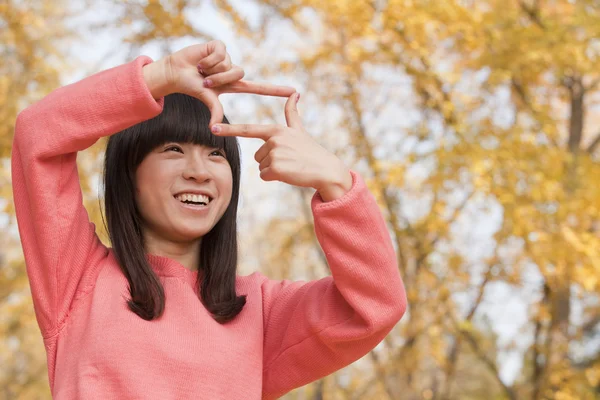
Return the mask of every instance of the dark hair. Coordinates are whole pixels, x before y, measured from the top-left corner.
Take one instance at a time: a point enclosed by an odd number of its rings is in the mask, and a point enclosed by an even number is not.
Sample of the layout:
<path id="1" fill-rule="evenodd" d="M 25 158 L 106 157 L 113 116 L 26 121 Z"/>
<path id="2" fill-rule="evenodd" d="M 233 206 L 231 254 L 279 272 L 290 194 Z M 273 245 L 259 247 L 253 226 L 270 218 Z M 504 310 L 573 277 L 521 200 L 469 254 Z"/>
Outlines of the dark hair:
<path id="1" fill-rule="evenodd" d="M 145 320 L 151 320 L 161 316 L 165 306 L 165 294 L 161 283 L 149 264 L 145 251 L 141 227 L 143 222 L 135 200 L 135 175 L 137 168 L 148 153 L 158 146 L 168 142 L 191 143 L 213 147 L 222 148 L 231 167 L 233 184 L 231 201 L 223 216 L 210 232 L 203 236 L 200 248 L 198 275 L 201 301 L 217 322 L 225 323 L 233 319 L 242 309 L 246 302 L 246 296 L 237 296 L 235 289 L 237 262 L 237 215 L 240 181 L 240 150 L 236 137 L 221 137 L 213 135 L 209 130 L 210 110 L 199 100 L 187 95 L 176 93 L 165 96 L 163 111 L 156 117 L 139 123 L 113 135 L 108 139 L 104 163 L 104 175 L 106 227 L 118 263 L 128 281 L 131 298 L 127 302 L 129 309 Z M 225 117 L 222 123 L 229 123 Z"/>

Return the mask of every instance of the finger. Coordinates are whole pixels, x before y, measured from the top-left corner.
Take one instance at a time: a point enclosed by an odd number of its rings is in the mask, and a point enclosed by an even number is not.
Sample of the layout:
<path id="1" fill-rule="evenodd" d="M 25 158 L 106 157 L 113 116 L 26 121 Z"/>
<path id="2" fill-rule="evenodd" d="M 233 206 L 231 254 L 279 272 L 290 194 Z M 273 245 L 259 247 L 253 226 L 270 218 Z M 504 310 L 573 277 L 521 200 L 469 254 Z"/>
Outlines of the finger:
<path id="1" fill-rule="evenodd" d="M 233 82 L 238 81 L 244 77 L 245 72 L 241 67 L 235 66 L 227 71 L 213 75 L 205 79 L 203 83 L 205 87 L 217 87 L 232 83 Z"/>
<path id="2" fill-rule="evenodd" d="M 182 49 L 173 54 L 176 58 L 181 58 L 190 62 L 196 62 L 205 58 L 210 55 L 214 46 L 211 42 L 199 44 L 189 46 Z"/>
<path id="3" fill-rule="evenodd" d="M 300 116 L 298 112 L 297 105 L 300 97 L 300 93 L 295 93 L 289 97 L 285 105 L 285 116 L 287 124 L 290 128 L 302 128 L 302 122 Z"/>
<path id="4" fill-rule="evenodd" d="M 284 127 L 277 125 L 263 125 L 241 124 L 218 124 L 211 129 L 213 133 L 219 136 L 235 136 L 251 138 L 258 138 L 266 141 L 270 138 L 281 133 Z"/>
<path id="5" fill-rule="evenodd" d="M 205 76 L 210 76 L 216 74 L 225 72 L 231 69 L 233 65 L 232 64 L 229 54 L 226 53 L 225 59 L 214 66 L 210 68 L 207 69 L 203 69 L 201 73 Z"/>
<path id="6" fill-rule="evenodd" d="M 222 123 L 224 117 L 224 113 L 222 105 L 219 100 L 216 96 L 212 96 L 207 98 L 199 98 L 210 110 L 211 116 L 209 123 L 209 127 L 213 127 L 215 124 Z"/>
<path id="7" fill-rule="evenodd" d="M 267 141 L 258 149 L 254 156 L 255 160 L 259 163 L 261 163 L 266 156 L 268 155 L 271 150 L 271 145 L 270 141 Z"/>
<path id="8" fill-rule="evenodd" d="M 225 44 L 219 40 L 208 42 L 209 53 L 206 57 L 202 59 L 198 62 L 197 66 L 201 73 L 214 67 L 219 63 L 225 60 L 227 55 L 226 48 Z"/>
<path id="9" fill-rule="evenodd" d="M 261 171 L 271 166 L 272 160 L 271 156 L 268 153 L 261 161 L 259 165 L 259 170 Z"/>
<path id="10" fill-rule="evenodd" d="M 271 168 L 273 167 L 268 167 L 260 171 L 260 178 L 265 181 L 273 181 L 277 180 L 277 175 L 273 169 Z"/>
<path id="11" fill-rule="evenodd" d="M 244 93 L 282 97 L 288 97 L 297 91 L 293 87 L 276 85 L 265 83 L 258 83 L 241 80 L 225 86 L 219 91 L 222 93 Z"/>

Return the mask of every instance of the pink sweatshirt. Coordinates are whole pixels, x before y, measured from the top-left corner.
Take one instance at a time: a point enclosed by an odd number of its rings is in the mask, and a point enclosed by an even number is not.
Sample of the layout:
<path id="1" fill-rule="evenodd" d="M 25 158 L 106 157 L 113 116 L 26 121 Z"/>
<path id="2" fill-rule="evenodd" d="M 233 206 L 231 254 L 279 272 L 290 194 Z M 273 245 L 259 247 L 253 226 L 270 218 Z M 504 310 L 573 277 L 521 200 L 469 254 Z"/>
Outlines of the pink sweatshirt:
<path id="1" fill-rule="evenodd" d="M 236 292 L 247 295 L 247 304 L 234 320 L 224 325 L 217 323 L 203 306 L 194 287 L 197 273 L 166 257 L 147 255 L 152 267 L 163 283 L 167 302 L 163 317 L 153 321 L 143 320 L 127 308 L 128 283 L 119 268 L 112 251 L 101 243 L 84 207 L 76 162 L 77 152 L 86 149 L 101 138 L 160 114 L 164 103 L 153 99 L 142 76 L 142 67 L 153 60 L 142 55 L 135 60 L 58 89 L 18 114 L 12 157 L 12 177 L 17 218 L 37 320 L 45 343 L 50 388 L 55 399 L 273 399 L 351 364 L 374 348 L 391 330 L 406 311 L 406 297 L 390 236 L 378 207 L 360 175 L 352 170 L 353 186 L 342 198 L 325 203 L 316 192 L 311 202 L 316 234 L 330 267 L 332 276 L 308 282 L 270 279 L 259 272 L 236 278 Z"/>

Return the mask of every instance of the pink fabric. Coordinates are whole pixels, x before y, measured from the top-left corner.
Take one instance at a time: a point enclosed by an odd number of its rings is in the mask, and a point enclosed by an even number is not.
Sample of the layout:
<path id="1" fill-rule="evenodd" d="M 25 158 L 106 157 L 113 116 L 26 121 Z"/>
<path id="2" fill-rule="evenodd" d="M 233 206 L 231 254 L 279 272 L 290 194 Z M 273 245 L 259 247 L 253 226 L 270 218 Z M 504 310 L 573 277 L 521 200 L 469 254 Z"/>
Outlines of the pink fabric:
<path id="1" fill-rule="evenodd" d="M 289 391 L 337 371 L 365 355 L 387 335 L 406 311 L 406 296 L 390 237 L 377 205 L 360 175 L 353 171 L 353 189 L 343 197 L 325 204 L 316 192 L 311 203 L 318 238 L 333 275 L 310 282 L 269 279 L 259 272 L 237 278 L 236 292 L 247 295 L 247 304 L 235 320 L 223 326 L 213 320 L 200 301 L 194 286 L 196 273 L 167 258 L 148 254 L 149 261 L 165 287 L 166 301 L 165 313 L 159 320 L 145 321 L 127 309 L 128 285 L 111 251 L 100 242 L 83 206 L 76 162 L 77 153 L 102 138 L 161 113 L 164 102 L 153 99 L 142 77 L 142 66 L 153 60 L 143 55 L 129 63 L 102 72 L 57 90 L 18 115 L 12 157 L 13 190 L 18 222 L 36 314 L 46 349 L 50 387 L 55 399 L 275 399 Z"/>

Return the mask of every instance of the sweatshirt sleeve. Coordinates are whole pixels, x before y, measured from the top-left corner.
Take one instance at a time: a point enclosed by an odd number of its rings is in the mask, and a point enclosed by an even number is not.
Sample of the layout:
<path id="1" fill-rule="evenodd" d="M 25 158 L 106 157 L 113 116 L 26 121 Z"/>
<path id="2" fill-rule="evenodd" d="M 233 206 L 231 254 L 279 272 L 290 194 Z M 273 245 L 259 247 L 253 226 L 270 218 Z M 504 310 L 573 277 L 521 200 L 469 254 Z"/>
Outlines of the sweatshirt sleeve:
<path id="1" fill-rule="evenodd" d="M 302 386 L 332 373 L 359 359 L 380 343 L 402 317 L 406 309 L 407 301 L 403 282 L 399 273 L 395 252 L 383 217 L 374 198 L 358 173 L 351 171 L 353 182 L 351 190 L 342 197 L 330 202 L 324 202 L 316 192 L 311 203 L 315 224 L 315 232 L 331 270 L 331 276 L 310 282 L 285 280 L 277 281 L 265 278 L 262 284 L 264 327 L 263 399 L 275 399 L 295 388 Z"/>
<path id="2" fill-rule="evenodd" d="M 84 207 L 76 162 L 77 152 L 89 147 L 102 137 L 116 133 L 128 127 L 157 115 L 162 111 L 163 98 L 158 101 L 153 98 L 143 78 L 142 67 L 153 61 L 149 57 L 141 56 L 128 63 L 100 72 L 75 83 L 56 89 L 40 101 L 23 110 L 17 118 L 11 158 L 12 185 L 17 220 L 37 321 L 45 338 L 55 335 L 66 318 L 74 300 L 93 286 L 101 260 L 106 256 L 107 250 L 100 241 Z"/>

